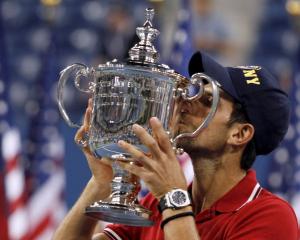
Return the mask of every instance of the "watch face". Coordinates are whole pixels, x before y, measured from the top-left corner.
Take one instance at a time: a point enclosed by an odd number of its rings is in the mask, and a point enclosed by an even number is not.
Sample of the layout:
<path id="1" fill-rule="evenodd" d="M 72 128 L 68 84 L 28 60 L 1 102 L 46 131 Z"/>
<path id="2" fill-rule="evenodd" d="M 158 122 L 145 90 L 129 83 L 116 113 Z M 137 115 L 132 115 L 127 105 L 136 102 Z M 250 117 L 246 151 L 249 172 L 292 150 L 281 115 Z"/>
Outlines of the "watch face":
<path id="1" fill-rule="evenodd" d="M 187 193 L 186 193 L 183 191 L 179 190 L 175 190 L 171 195 L 171 199 L 170 199 L 172 204 L 177 207 L 184 206 L 188 204 L 189 204 Z"/>

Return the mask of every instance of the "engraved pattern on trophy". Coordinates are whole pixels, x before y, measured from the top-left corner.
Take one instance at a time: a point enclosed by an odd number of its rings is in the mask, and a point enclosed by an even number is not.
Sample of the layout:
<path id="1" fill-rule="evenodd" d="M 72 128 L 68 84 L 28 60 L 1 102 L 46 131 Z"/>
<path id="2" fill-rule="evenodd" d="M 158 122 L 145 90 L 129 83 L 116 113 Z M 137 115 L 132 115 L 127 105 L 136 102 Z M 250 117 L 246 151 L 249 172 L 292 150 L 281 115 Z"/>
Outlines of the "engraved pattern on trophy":
<path id="1" fill-rule="evenodd" d="M 107 156 L 106 151 L 110 151 L 114 154 L 126 154 L 119 149 L 116 145 L 110 145 L 116 143 L 120 140 L 125 139 L 129 142 L 146 151 L 145 147 L 141 146 L 138 139 L 136 138 L 131 129 L 132 124 L 137 123 L 145 127 L 150 131 L 148 124 L 149 117 L 156 116 L 163 121 L 163 126 L 167 129 L 169 124 L 170 114 L 170 109 L 169 100 L 172 95 L 174 82 L 171 78 L 167 76 L 162 79 L 162 76 L 151 72 L 147 73 L 145 70 L 141 75 L 140 70 L 130 69 L 127 71 L 120 71 L 116 74 L 115 69 L 113 72 L 107 71 L 101 71 L 96 77 L 94 96 L 94 109 L 92 119 L 93 124 L 92 126 L 94 134 L 90 139 L 90 146 L 97 155 L 102 156 Z"/>
<path id="2" fill-rule="evenodd" d="M 76 88 L 92 95 L 92 114 L 89 131 L 76 143 L 80 146 L 88 146 L 97 157 L 105 157 L 111 160 L 114 175 L 111 185 L 111 195 L 106 199 L 98 201 L 86 208 L 86 214 L 94 218 L 110 222 L 136 226 L 149 226 L 153 224 L 150 211 L 139 204 L 137 198 L 140 187 L 139 179 L 134 175 L 122 169 L 119 165 L 119 161 L 128 161 L 132 164 L 140 164 L 117 145 L 117 141 L 124 140 L 134 145 L 142 151 L 147 153 L 146 147 L 142 145 L 132 130 L 132 125 L 137 123 L 151 133 L 148 123 L 151 117 L 156 117 L 161 120 L 165 130 L 169 132 L 174 114 L 175 105 L 177 101 L 197 101 L 204 94 L 204 84 L 211 84 L 213 99 L 210 111 L 199 127 L 193 133 L 182 133 L 177 136 L 170 135 L 170 140 L 177 154 L 181 154 L 183 149 L 177 149 L 177 139 L 187 137 L 191 138 L 198 135 L 210 122 L 216 111 L 219 99 L 217 82 L 202 73 L 196 73 L 189 80 L 164 64 L 159 64 L 159 54 L 151 42 L 159 35 L 159 31 L 152 26 L 152 20 L 154 13 L 154 9 L 146 9 L 146 20 L 143 26 L 136 29 L 140 41 L 129 50 L 129 58 L 124 64 L 116 59 L 91 69 L 83 64 L 74 64 L 65 68 L 61 73 L 57 90 L 58 106 L 62 116 L 70 127 L 80 127 L 80 124 L 74 123 L 69 117 L 64 107 L 63 100 L 63 90 L 67 81 L 73 78 Z"/>

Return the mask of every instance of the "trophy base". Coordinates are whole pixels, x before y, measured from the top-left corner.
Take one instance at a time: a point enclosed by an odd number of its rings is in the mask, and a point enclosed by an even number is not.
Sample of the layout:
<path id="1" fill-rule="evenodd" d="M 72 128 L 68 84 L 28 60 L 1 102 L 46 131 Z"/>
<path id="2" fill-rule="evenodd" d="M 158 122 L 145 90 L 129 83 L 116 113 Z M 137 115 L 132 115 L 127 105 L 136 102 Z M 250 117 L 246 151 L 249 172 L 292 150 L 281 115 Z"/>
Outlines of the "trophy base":
<path id="1" fill-rule="evenodd" d="M 85 213 L 87 215 L 94 218 L 108 222 L 123 224 L 133 226 L 151 226 L 155 223 L 149 219 L 151 212 L 140 205 L 136 204 L 130 206 L 99 201 L 86 208 Z"/>

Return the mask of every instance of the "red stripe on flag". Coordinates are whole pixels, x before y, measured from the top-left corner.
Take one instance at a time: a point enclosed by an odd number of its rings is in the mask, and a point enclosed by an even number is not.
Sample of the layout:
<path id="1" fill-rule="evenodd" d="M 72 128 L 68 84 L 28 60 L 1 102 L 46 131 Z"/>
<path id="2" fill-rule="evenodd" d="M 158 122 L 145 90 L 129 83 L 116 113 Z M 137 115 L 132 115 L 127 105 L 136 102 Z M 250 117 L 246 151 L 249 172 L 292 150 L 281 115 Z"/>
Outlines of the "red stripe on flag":
<path id="1" fill-rule="evenodd" d="M 30 240 L 37 239 L 52 223 L 52 216 L 50 212 L 49 214 L 45 216 L 35 228 L 27 235 L 23 238 L 21 239 L 24 240 Z"/>
<path id="2" fill-rule="evenodd" d="M 7 161 L 5 165 L 5 169 L 6 173 L 7 173 L 18 167 L 19 167 L 19 156 L 20 158 L 19 154 L 16 154 L 15 156 Z"/>
<path id="3" fill-rule="evenodd" d="M 16 211 L 16 209 L 24 207 L 26 199 L 26 195 L 24 191 L 21 196 L 16 199 L 17 200 L 11 201 L 9 203 L 9 213 L 14 213 L 12 212 Z"/>
<path id="4" fill-rule="evenodd" d="M 7 219 L 6 204 L 4 183 L 4 179 L 2 174 L 0 174 L 0 227 L 0 239 L 3 240 L 9 240 L 8 237 L 8 232 Z"/>

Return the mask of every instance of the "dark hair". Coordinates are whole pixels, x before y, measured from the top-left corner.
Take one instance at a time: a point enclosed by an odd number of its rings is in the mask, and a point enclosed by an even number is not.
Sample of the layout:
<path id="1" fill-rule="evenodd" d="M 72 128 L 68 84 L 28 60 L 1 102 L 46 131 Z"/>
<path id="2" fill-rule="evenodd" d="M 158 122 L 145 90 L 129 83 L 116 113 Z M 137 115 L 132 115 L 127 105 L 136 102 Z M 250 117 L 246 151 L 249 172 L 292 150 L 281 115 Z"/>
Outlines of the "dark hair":
<path id="1" fill-rule="evenodd" d="M 255 146 L 254 137 L 247 145 L 243 152 L 241 160 L 240 165 L 242 169 L 247 170 L 252 166 L 256 158 L 256 150 Z M 249 122 L 248 118 L 241 104 L 237 102 L 234 102 L 233 106 L 233 110 L 230 117 L 229 124 L 230 125 L 237 122 L 240 123 L 245 123 Z"/>

